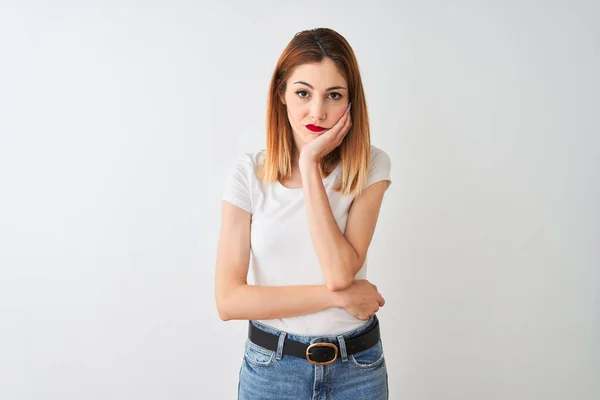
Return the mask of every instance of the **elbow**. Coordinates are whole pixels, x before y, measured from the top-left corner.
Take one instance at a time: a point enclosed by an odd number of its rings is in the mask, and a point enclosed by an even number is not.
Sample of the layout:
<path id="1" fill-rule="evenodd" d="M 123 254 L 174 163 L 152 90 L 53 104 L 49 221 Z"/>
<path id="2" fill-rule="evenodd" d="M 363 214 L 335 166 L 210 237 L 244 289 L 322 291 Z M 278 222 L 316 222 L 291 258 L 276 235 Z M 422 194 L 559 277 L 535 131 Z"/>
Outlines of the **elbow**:
<path id="1" fill-rule="evenodd" d="M 222 293 L 221 295 L 217 294 L 216 299 L 216 306 L 219 317 L 222 321 L 228 321 L 232 319 L 230 303 L 230 296 L 226 296 Z"/>
<path id="2" fill-rule="evenodd" d="M 229 321 L 231 318 L 228 312 L 223 300 L 217 300 L 216 304 L 219 317 L 222 321 Z"/>
<path id="3" fill-rule="evenodd" d="M 224 288 L 217 288 L 215 299 L 216 301 L 216 306 L 219 317 L 222 321 L 227 321 L 240 318 L 235 310 L 240 307 L 235 306 L 240 302 L 238 294 L 238 289 L 243 286 L 247 285 L 245 282 L 244 284 L 230 285 Z"/>
<path id="4" fill-rule="evenodd" d="M 353 266 L 344 268 L 342 267 L 334 268 L 338 273 L 332 275 L 330 272 L 330 275 L 325 277 L 326 283 L 326 287 L 331 291 L 342 291 L 346 289 L 351 286 L 354 282 L 356 272 L 352 272 L 361 269 L 356 266 L 352 265 Z M 354 260 L 353 260 L 343 264 L 354 264 Z M 358 260 L 355 262 L 359 263 L 361 261 Z M 362 263 L 359 264 L 362 266 Z"/>
<path id="5" fill-rule="evenodd" d="M 224 308 L 218 308 L 218 310 L 219 318 L 223 321 L 228 321 L 232 319 Z"/>
<path id="6" fill-rule="evenodd" d="M 225 314 L 223 314 L 219 312 L 219 316 L 221 320 L 225 322 L 226 321 L 228 321 L 232 319 L 233 318 L 231 318 Z"/>
<path id="7" fill-rule="evenodd" d="M 331 280 L 326 281 L 326 285 L 329 290 L 334 292 L 338 291 L 342 291 L 346 289 L 352 285 L 354 281 L 353 277 L 345 277 L 340 279 L 334 280 L 329 279 Z"/>

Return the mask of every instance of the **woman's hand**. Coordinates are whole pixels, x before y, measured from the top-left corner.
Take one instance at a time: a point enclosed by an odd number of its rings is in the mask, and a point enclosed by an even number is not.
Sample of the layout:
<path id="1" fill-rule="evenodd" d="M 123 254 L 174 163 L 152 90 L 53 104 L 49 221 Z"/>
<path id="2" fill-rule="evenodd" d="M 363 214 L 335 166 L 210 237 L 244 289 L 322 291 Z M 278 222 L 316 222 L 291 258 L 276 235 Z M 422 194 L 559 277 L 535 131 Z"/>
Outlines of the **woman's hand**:
<path id="1" fill-rule="evenodd" d="M 309 162 L 317 162 L 341 144 L 344 138 L 350 129 L 352 125 L 350 114 L 351 102 L 346 111 L 334 126 L 303 146 L 299 156 L 300 163 Z"/>
<path id="2" fill-rule="evenodd" d="M 359 280 L 356 280 L 347 288 L 341 291 L 335 292 L 338 296 L 339 304 L 351 314 L 357 318 L 366 321 L 382 307 L 384 306 L 385 301 L 381 294 L 378 292 L 377 287 L 364 278 Z"/>

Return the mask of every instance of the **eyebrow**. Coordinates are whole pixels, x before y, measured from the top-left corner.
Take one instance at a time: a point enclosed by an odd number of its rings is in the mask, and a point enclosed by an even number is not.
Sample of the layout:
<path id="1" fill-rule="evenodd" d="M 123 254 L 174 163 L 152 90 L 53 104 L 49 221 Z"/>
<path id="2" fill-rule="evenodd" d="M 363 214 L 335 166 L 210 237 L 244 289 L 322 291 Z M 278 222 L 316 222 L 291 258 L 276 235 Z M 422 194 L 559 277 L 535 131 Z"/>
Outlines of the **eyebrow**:
<path id="1" fill-rule="evenodd" d="M 311 88 L 312 89 L 314 89 L 313 86 L 303 81 L 296 81 L 298 82 L 294 82 L 294 84 L 302 84 L 307 86 Z M 335 86 L 327 89 L 326 91 L 329 91 L 337 89 L 347 89 L 347 88 L 340 86 Z"/>

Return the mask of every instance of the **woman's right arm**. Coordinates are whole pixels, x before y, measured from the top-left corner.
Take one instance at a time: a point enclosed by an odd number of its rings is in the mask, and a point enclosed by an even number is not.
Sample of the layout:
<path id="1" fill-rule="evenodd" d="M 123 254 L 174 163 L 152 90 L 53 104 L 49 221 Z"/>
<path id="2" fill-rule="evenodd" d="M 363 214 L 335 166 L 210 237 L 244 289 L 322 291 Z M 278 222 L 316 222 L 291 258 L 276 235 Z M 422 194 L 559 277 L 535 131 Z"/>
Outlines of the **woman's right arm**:
<path id="1" fill-rule="evenodd" d="M 335 307 L 343 307 L 345 301 L 343 292 L 332 292 L 325 285 L 303 286 L 265 286 L 247 285 L 247 279 L 250 257 L 250 227 L 251 215 L 246 211 L 226 201 L 222 201 L 221 228 L 217 255 L 215 281 L 215 293 L 216 303 L 220 318 L 225 321 L 230 320 L 271 319 L 304 315 Z"/>

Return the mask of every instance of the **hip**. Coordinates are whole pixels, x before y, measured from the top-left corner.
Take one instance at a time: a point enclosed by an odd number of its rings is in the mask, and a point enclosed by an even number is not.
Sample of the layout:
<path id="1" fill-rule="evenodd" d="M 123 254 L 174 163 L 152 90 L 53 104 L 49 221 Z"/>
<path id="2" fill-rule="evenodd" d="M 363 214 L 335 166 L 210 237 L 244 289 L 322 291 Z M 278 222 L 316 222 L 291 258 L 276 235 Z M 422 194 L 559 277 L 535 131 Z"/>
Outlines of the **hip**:
<path id="1" fill-rule="evenodd" d="M 333 400 L 337 399 L 356 398 L 367 400 L 379 400 L 388 399 L 388 377 L 382 342 L 379 332 L 379 319 L 374 315 L 357 328 L 337 335 L 322 336 L 290 334 L 262 324 L 256 321 L 249 321 L 249 336 L 246 340 L 242 364 L 240 371 L 238 391 L 240 400 L 253 399 L 307 399 L 319 398 Z"/>

